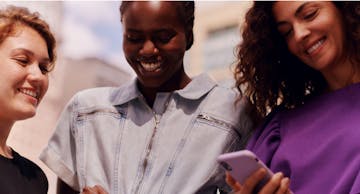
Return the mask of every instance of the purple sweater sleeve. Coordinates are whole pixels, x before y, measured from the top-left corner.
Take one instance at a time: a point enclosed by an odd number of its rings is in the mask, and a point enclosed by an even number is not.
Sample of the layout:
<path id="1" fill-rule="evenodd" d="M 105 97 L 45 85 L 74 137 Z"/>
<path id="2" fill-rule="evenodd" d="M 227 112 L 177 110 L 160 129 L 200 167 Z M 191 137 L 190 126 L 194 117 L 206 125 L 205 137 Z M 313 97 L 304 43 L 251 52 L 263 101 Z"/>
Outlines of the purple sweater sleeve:
<path id="1" fill-rule="evenodd" d="M 280 115 L 277 111 L 277 113 L 271 114 L 269 116 L 262 125 L 257 128 L 254 133 L 252 137 L 249 141 L 247 147 L 247 149 L 252 151 L 268 166 L 272 165 L 271 164 L 272 158 L 274 154 L 279 146 L 281 142 L 280 128 L 280 124 L 279 119 Z"/>

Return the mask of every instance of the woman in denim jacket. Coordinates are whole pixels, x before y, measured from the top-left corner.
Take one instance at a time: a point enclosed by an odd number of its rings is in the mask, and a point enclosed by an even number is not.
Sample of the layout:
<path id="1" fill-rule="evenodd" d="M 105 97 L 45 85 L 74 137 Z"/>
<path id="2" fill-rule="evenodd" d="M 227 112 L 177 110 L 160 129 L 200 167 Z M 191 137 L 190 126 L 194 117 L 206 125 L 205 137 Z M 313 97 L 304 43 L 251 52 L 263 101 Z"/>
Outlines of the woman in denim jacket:
<path id="1" fill-rule="evenodd" d="M 161 2 L 123 2 L 120 7 L 121 17 L 124 32 L 123 47 L 127 61 L 137 74 L 137 79 L 118 88 L 97 88 L 83 91 L 75 95 L 66 107 L 59 120 L 55 132 L 41 158 L 61 179 L 59 193 L 72 193 L 71 190 L 79 191 L 88 186 L 99 185 L 112 194 L 127 193 L 215 193 L 219 189 L 224 192 L 229 190 L 224 180 L 224 172 L 216 161 L 218 155 L 243 148 L 253 123 L 246 111 L 246 100 L 240 100 L 235 104 L 237 93 L 227 88 L 219 86 L 205 74 L 192 78 L 185 74 L 183 60 L 185 51 L 193 45 L 194 2 Z"/>

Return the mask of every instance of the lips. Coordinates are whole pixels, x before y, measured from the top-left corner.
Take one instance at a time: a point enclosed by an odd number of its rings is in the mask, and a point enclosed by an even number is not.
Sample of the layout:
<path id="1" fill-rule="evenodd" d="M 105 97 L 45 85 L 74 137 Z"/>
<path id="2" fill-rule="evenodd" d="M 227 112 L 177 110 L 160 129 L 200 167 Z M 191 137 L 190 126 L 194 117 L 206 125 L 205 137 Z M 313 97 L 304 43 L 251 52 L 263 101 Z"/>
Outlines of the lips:
<path id="1" fill-rule="evenodd" d="M 316 50 L 324 43 L 325 39 L 325 37 L 317 41 L 309 47 L 306 51 L 306 53 L 310 55 Z"/>
<path id="2" fill-rule="evenodd" d="M 35 98 L 37 101 L 39 100 L 40 92 L 33 89 L 25 88 L 19 88 L 18 90 L 19 92 L 31 97 Z"/>
<path id="3" fill-rule="evenodd" d="M 160 62 L 140 62 L 141 65 L 144 70 L 148 72 L 153 72 L 160 68 L 161 64 Z"/>
<path id="4" fill-rule="evenodd" d="M 157 55 L 157 56 L 146 57 L 140 56 L 137 60 L 138 64 L 139 62 L 142 68 L 145 72 L 155 72 L 161 69 L 161 65 L 163 62 L 162 57 Z"/>

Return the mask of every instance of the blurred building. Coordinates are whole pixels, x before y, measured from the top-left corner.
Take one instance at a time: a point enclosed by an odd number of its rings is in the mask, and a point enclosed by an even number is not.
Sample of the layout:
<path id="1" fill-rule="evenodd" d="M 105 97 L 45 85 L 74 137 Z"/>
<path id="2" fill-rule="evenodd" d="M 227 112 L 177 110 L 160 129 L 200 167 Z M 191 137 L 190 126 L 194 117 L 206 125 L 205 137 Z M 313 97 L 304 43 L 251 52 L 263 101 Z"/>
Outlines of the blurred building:
<path id="1" fill-rule="evenodd" d="M 59 105 L 64 106 L 65 104 L 77 91 L 89 88 L 97 87 L 112 86 L 118 86 L 130 80 L 132 76 L 130 74 L 116 66 L 109 64 L 97 58 L 74 59 L 64 58 L 63 65 L 64 69 L 62 81 L 62 89 L 59 90 L 65 92 L 59 96 L 61 96 L 61 101 Z"/>
<path id="2" fill-rule="evenodd" d="M 188 54 L 186 63 L 188 72 L 193 75 L 203 72 L 207 72 L 212 75 L 212 77 L 221 82 L 228 84 L 233 84 L 233 65 L 236 60 L 236 46 L 241 42 L 240 31 L 245 13 L 252 3 L 251 1 L 198 1 L 196 5 L 194 33 L 195 39 L 194 45 Z"/>

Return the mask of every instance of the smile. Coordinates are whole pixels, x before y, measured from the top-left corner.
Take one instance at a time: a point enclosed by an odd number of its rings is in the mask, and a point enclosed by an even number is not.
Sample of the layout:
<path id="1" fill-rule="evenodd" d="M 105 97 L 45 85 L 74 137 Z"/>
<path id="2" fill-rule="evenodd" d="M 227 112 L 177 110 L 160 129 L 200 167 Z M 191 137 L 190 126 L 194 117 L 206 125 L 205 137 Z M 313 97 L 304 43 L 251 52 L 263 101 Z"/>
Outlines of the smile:
<path id="1" fill-rule="evenodd" d="M 29 89 L 21 88 L 20 87 L 19 91 L 24 94 L 32 97 L 38 99 L 38 95 L 37 92 L 34 91 Z"/>
<path id="2" fill-rule="evenodd" d="M 153 72 L 160 68 L 161 64 L 160 62 L 154 62 L 148 63 L 144 62 L 140 62 L 141 65 L 144 70 L 149 72 Z"/>
<path id="3" fill-rule="evenodd" d="M 323 38 L 318 41 L 308 49 L 307 49 L 306 53 L 307 51 L 307 54 L 310 54 L 320 47 L 324 42 L 325 40 L 325 38 Z"/>

